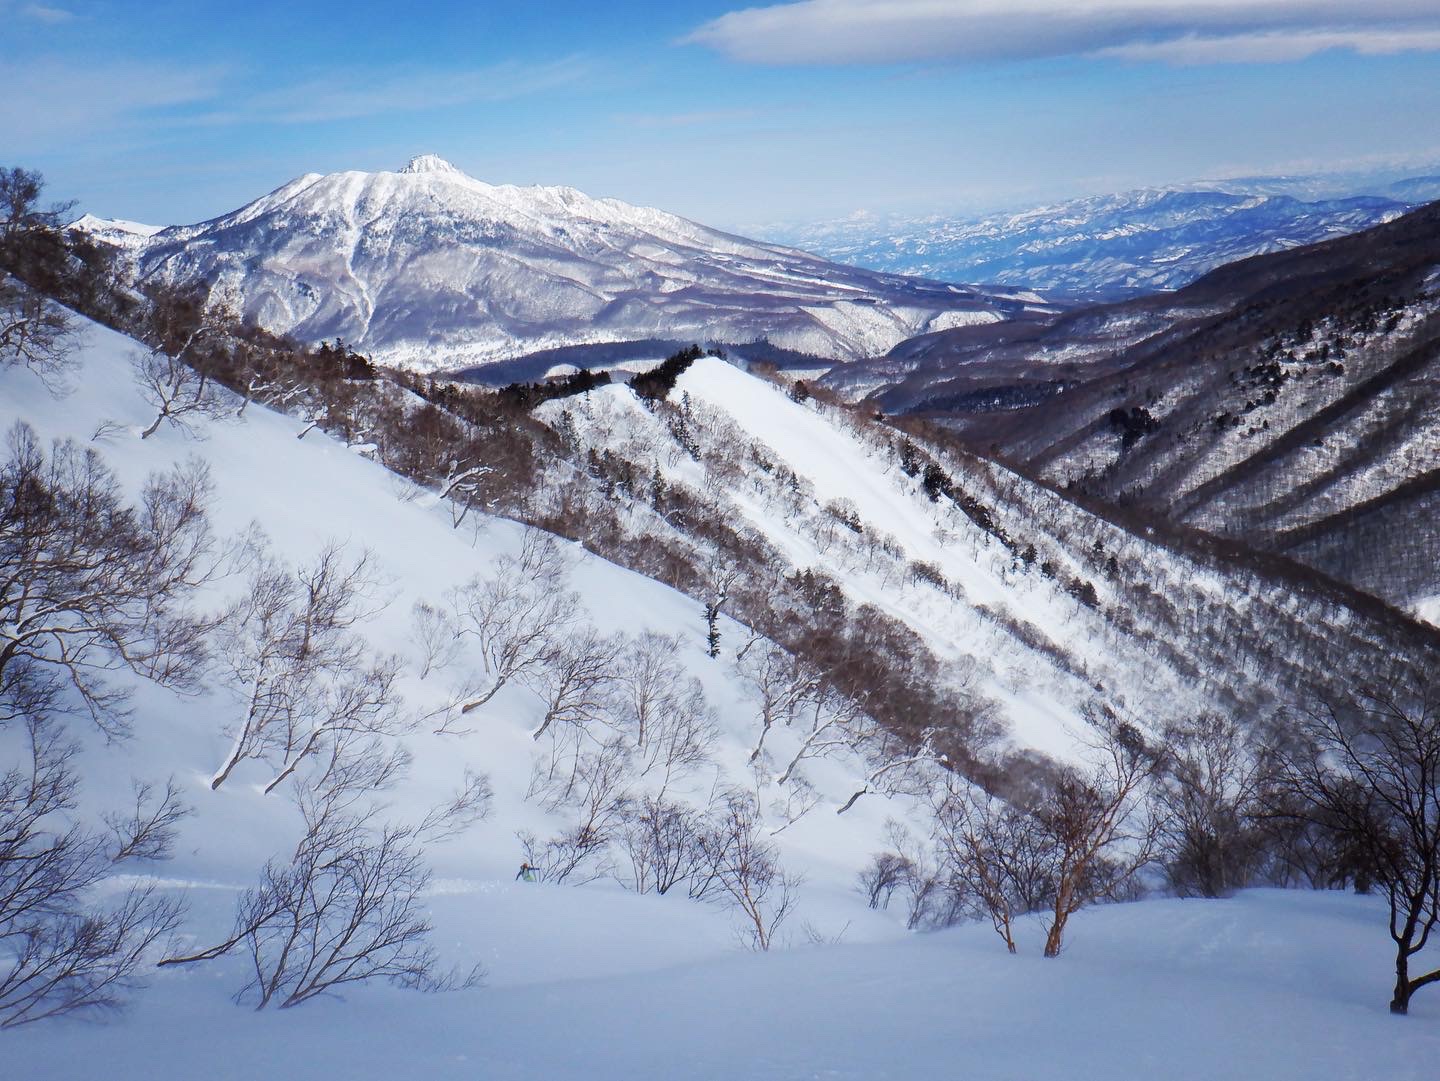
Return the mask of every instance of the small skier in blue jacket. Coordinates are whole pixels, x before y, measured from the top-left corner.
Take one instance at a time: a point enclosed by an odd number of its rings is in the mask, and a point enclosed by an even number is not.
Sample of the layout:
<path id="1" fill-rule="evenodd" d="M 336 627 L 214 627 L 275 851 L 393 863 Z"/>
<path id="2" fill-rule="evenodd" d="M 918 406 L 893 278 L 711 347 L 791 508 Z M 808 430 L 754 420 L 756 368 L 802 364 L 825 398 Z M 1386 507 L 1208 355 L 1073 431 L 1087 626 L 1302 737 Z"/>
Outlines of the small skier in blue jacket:
<path id="1" fill-rule="evenodd" d="M 535 873 L 536 869 L 526 861 L 521 864 L 516 876 L 514 880 L 522 880 L 526 882 L 536 882 Z"/>

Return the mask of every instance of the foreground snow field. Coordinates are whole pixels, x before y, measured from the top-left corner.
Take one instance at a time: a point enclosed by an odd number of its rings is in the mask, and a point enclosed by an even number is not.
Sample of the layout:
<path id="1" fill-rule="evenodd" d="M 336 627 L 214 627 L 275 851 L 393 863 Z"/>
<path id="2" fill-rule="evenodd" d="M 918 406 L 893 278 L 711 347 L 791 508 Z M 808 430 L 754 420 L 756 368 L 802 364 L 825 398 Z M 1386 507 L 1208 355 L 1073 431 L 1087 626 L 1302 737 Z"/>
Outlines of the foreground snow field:
<path id="1" fill-rule="evenodd" d="M 510 686 L 475 714 L 469 735 L 407 737 L 415 762 L 407 785 L 385 796 L 391 813 L 414 818 L 456 788 L 467 766 L 491 775 L 494 808 L 476 828 L 427 852 L 437 874 L 427 898 L 445 964 L 486 966 L 483 988 L 432 996 L 369 985 L 292 1010 L 253 1014 L 229 1001 L 242 978 L 240 958 L 160 972 L 130 1012 L 107 1024 L 49 1022 L 0 1035 L 0 1079 L 222 1079 L 573 1078 L 577 1079 L 784 1078 L 1431 1078 L 1440 1048 L 1440 995 L 1419 997 L 1408 1021 L 1386 1014 L 1388 958 L 1383 909 L 1373 898 L 1257 891 L 1226 902 L 1154 901 L 1087 911 L 1075 918 L 1063 958 L 1041 960 L 1039 926 L 1026 924 L 1018 957 L 1009 957 L 988 926 L 911 936 L 898 912 L 872 912 L 854 888 L 855 874 L 884 843 L 886 820 L 910 815 L 909 800 L 867 796 L 841 817 L 833 813 L 864 771 L 844 757 L 805 763 L 821 802 L 796 823 L 768 819 L 784 868 L 804 875 L 797 911 L 768 955 L 742 950 L 730 911 L 672 896 L 636 895 L 604 880 L 581 887 L 515 883 L 519 830 L 554 831 L 562 822 L 525 798 L 540 705 L 529 692 Z M 167 427 L 145 442 L 135 434 L 149 418 L 125 363 L 134 343 L 92 327 L 72 395 L 54 399 L 25 371 L 0 374 L 0 429 L 24 419 L 46 440 L 66 437 L 97 447 L 131 493 L 148 472 L 199 455 L 212 469 L 216 532 L 231 537 L 258 521 L 286 561 L 308 560 L 330 538 L 371 549 L 390 603 L 364 629 L 375 648 L 409 651 L 409 608 L 480 572 L 520 545 L 521 527 L 491 519 L 478 534 L 456 529 L 435 501 L 316 431 L 297 441 L 301 423 L 252 405 L 242 421 L 206 422 L 199 440 Z M 182 824 L 175 859 L 144 871 L 188 902 L 187 944 L 202 947 L 226 935 L 237 893 L 253 883 L 263 861 L 294 846 L 295 814 L 281 796 L 262 794 L 263 770 L 242 768 L 217 792 L 208 783 L 227 746 L 220 720 L 235 707 L 222 690 L 189 700 L 137 682 L 133 740 L 107 747 L 77 722 L 87 812 L 123 804 L 132 776 L 176 779 L 196 813 Z M 706 773 L 674 791 L 696 799 L 717 782 L 771 786 L 745 768 L 757 721 L 731 666 L 705 657 L 701 607 L 672 590 L 564 545 L 564 559 L 587 616 L 602 630 L 679 635 L 678 660 L 703 683 L 720 735 Z M 404 690 L 411 705 L 428 710 L 449 696 L 444 678 L 409 676 Z M 722 394 L 731 371 L 702 365 L 686 383 L 699 401 Z M 219 604 L 237 585 L 221 578 L 207 599 Z M 740 640 L 741 628 L 724 623 L 725 644 Z M 793 733 L 775 735 L 778 758 Z"/>
<path id="2" fill-rule="evenodd" d="M 496 974 L 486 989 L 432 998 L 378 988 L 297 1010 L 256 1015 L 229 1005 L 211 973 L 161 981 L 127 1020 L 107 1027 L 61 1024 L 6 1035 L 8 1076 L 58 1081 L 102 1076 L 122 1081 L 174 1078 L 399 1079 L 815 1079 L 995 1079 L 999 1081 L 1239 1078 L 1376 1081 L 1432 1078 L 1440 1048 L 1440 996 L 1418 997 L 1409 1019 L 1388 1015 L 1383 907 L 1370 897 L 1254 890 L 1227 901 L 1152 901 L 1087 910 L 1074 920 L 1072 945 L 1058 961 L 1041 959 L 1039 926 L 1027 925 L 1020 956 L 1010 957 L 987 927 L 971 926 L 884 944 L 813 947 L 763 955 L 730 953 L 643 971 L 683 955 L 661 921 L 643 936 L 632 937 L 646 899 L 609 897 L 602 891 L 500 885 L 480 894 L 437 898 L 436 913 L 442 932 L 493 943 L 502 928 L 517 948 L 562 956 L 565 973 L 531 984 Z M 497 911 L 514 914 L 523 901 L 525 923 L 493 922 Z M 617 931 L 626 948 L 609 948 Z"/>

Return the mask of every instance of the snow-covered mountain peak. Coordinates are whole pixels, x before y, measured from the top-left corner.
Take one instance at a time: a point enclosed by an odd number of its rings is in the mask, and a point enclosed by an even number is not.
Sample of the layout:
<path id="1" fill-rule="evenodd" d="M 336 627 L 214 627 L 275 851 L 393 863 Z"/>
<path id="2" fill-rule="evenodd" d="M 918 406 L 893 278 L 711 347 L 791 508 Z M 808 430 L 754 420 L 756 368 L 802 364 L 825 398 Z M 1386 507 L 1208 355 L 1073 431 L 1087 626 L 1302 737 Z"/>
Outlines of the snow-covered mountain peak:
<path id="1" fill-rule="evenodd" d="M 207 282 L 262 327 L 309 342 L 339 336 L 383 362 L 427 370 L 475 367 L 560 347 L 660 341 L 756 343 L 837 362 L 881 354 L 908 337 L 970 322 L 1002 320 L 1036 300 L 1009 289 L 975 290 L 837 265 L 794 249 L 750 241 L 665 212 L 558 186 L 493 185 L 473 178 L 435 155 L 420 155 L 400 171 L 307 174 L 226 215 L 193 225 L 171 227 L 149 238 L 89 230 L 129 254 L 138 278 L 171 283 Z"/>
<path id="2" fill-rule="evenodd" d="M 124 250 L 132 250 L 142 245 L 161 230 L 163 226 L 156 226 L 120 219 L 103 219 L 87 213 L 70 224 L 69 228 L 84 232 L 96 239 Z"/>
<path id="3" fill-rule="evenodd" d="M 461 170 L 446 160 L 435 154 L 423 154 L 411 158 L 409 162 L 399 171 L 403 174 L 434 173 L 465 175 Z"/>

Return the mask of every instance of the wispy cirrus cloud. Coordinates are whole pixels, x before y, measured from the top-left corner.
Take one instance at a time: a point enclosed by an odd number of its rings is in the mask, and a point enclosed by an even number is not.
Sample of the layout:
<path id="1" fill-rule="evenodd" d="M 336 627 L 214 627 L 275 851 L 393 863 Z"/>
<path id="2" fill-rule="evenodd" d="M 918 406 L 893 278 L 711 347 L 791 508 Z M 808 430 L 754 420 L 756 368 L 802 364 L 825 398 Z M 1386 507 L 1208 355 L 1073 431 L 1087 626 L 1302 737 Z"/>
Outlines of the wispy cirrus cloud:
<path id="1" fill-rule="evenodd" d="M 27 153 L 102 135 L 110 142 L 123 141 L 127 132 L 143 130 L 151 135 L 167 130 L 237 125 L 316 124 L 512 100 L 568 86 L 592 72 L 582 57 L 530 64 L 506 63 L 460 71 L 391 70 L 358 76 L 348 72 L 330 72 L 288 84 L 256 88 L 254 75 L 233 67 L 193 65 L 172 61 L 113 60 L 85 61 L 63 57 L 44 57 L 16 62 L 6 71 L 6 93 L 0 96 L 0 144 Z"/>
<path id="2" fill-rule="evenodd" d="M 78 16 L 70 10 L 54 6 L 31 3 L 19 6 L 17 14 L 21 17 L 43 23 L 52 24 L 68 23 L 75 20 Z"/>
<path id="3" fill-rule="evenodd" d="M 332 73 L 241 97 L 233 107 L 214 112 L 207 119 L 217 123 L 315 123 L 454 107 L 479 103 L 508 101 L 568 86 L 591 75 L 591 65 L 582 57 L 569 57 L 541 63 L 506 62 L 473 69 L 453 71 L 410 70 L 373 71 L 360 75 Z"/>
<path id="4" fill-rule="evenodd" d="M 1295 61 L 1334 48 L 1369 54 L 1440 50 L 1440 12 L 1434 0 L 803 0 L 730 12 L 701 26 L 683 41 L 708 46 L 738 61 L 773 64 L 853 64 L 935 60 L 972 61 L 1030 59 L 1065 56 L 1095 56 L 1182 63 Z"/>
<path id="5" fill-rule="evenodd" d="M 215 99 L 224 86 L 225 71 L 218 67 L 189 67 L 125 60 L 86 62 L 50 57 L 9 63 L 6 73 L 6 92 L 0 95 L 0 142 L 19 150 L 69 143 L 103 132 L 114 132 L 171 110 Z"/>

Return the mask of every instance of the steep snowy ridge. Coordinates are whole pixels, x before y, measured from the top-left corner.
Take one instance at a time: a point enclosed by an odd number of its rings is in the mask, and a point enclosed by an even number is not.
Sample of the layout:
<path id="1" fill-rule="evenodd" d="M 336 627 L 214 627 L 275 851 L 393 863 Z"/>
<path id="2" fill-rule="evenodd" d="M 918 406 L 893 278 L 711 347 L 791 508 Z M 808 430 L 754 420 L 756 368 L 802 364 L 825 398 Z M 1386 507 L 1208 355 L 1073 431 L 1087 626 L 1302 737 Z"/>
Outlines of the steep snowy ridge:
<path id="1" fill-rule="evenodd" d="M 1396 625 L 1389 610 L 1354 611 L 1337 595 L 1296 596 L 1288 586 L 1195 551 L 1182 551 L 1083 511 L 1057 494 L 982 459 L 934 452 L 951 494 L 929 497 L 927 468 L 903 469 L 902 434 L 842 409 L 802 400 L 715 358 L 701 358 L 681 375 L 668 403 L 649 410 L 622 384 L 542 405 L 539 414 L 590 453 L 629 463 L 637 477 L 656 473 L 704 495 L 717 519 L 751 530 L 778 554 L 787 573 L 823 572 L 856 607 L 871 606 L 907 625 L 953 672 L 946 673 L 1002 722 L 1013 745 L 1067 758 L 1089 729 L 1086 719 L 1112 709 L 1153 730 L 1208 708 L 1265 709 L 1276 689 L 1322 678 L 1339 637 L 1358 666 L 1427 641 L 1424 631 Z M 1257 669 L 1236 643 L 1252 639 L 1267 656 Z M 1270 651 L 1281 638 L 1292 644 L 1284 651 Z"/>
<path id="2" fill-rule="evenodd" d="M 234 212 L 204 223 L 166 228 L 146 237 L 88 217 L 76 225 L 119 247 L 141 281 L 174 284 L 208 283 L 217 297 L 268 329 L 312 342 L 338 335 L 384 362 L 426 370 L 474 367 L 561 346 L 664 339 L 768 343 L 792 351 L 842 361 L 884 352 L 906 337 L 976 319 L 1001 319 L 1044 302 L 1000 289 L 989 292 L 844 267 L 793 249 L 744 240 L 658 210 L 588 196 L 572 188 L 489 185 L 428 154 L 399 172 L 307 174 Z"/>
<path id="3" fill-rule="evenodd" d="M 1434 422 L 1440 330 L 1440 207 L 1429 206 L 1361 234 L 1224 267 L 1174 295 L 1073 311 L 1044 326 L 949 331 L 903 344 L 884 360 L 827 376 L 859 394 L 875 381 L 891 380 L 872 399 L 888 410 L 936 414 L 984 453 L 998 452 L 1057 483 L 1081 486 L 1100 498 L 1136 503 L 1185 524 L 1287 554 L 1404 607 L 1425 601 L 1439 590 L 1434 522 L 1440 462 Z"/>

